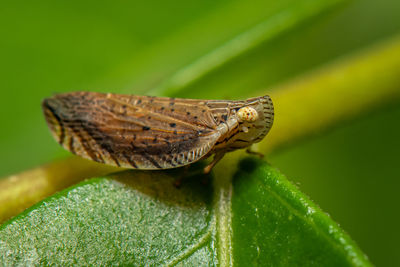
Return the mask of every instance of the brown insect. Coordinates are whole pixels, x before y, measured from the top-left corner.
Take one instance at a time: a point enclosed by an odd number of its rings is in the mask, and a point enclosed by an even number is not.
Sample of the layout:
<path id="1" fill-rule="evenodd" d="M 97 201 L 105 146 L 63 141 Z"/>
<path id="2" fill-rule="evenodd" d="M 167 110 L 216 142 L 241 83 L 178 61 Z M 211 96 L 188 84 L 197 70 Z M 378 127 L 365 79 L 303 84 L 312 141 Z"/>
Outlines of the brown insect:
<path id="1" fill-rule="evenodd" d="M 87 92 L 72 92 L 74 93 L 59 94 L 44 100 L 42 104 L 46 120 L 53 135 L 64 148 L 75 154 L 94 161 L 128 168 L 147 169 L 165 169 L 179 167 L 187 165 L 215 154 L 213 161 L 203 171 L 207 174 L 226 152 L 248 147 L 252 144 L 261 141 L 269 131 L 273 123 L 274 113 L 272 101 L 269 96 L 258 97 L 240 101 L 202 100 L 110 94 Z"/>

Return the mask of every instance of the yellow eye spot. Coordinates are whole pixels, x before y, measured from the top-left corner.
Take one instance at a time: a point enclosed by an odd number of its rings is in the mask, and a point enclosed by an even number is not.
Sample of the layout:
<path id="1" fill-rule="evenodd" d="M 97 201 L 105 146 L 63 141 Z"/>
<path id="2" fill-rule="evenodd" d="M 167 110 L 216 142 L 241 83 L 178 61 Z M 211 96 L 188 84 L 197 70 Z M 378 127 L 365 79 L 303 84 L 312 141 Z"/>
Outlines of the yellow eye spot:
<path id="1" fill-rule="evenodd" d="M 238 118 L 242 121 L 253 122 L 257 120 L 258 118 L 258 113 L 254 108 L 250 107 L 242 107 L 244 108 L 240 108 L 237 113 Z"/>

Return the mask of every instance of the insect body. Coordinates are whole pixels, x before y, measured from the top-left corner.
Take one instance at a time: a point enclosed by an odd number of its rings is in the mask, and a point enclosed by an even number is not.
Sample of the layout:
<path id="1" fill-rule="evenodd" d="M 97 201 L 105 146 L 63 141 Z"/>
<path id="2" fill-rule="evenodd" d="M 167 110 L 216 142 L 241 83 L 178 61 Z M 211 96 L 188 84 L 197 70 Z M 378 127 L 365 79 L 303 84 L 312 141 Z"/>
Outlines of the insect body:
<path id="1" fill-rule="evenodd" d="M 66 149 L 77 155 L 99 162 L 128 168 L 149 169 L 166 169 L 184 166 L 215 154 L 214 160 L 206 167 L 205 172 L 209 172 L 212 168 L 223 156 L 227 152 L 248 147 L 252 144 L 261 141 L 271 128 L 274 115 L 272 102 L 269 96 L 260 97 L 239 101 L 199 100 L 95 93 L 91 92 L 76 92 L 72 93 L 60 94 L 44 100 L 42 104 L 46 120 L 53 135 L 60 144 Z"/>

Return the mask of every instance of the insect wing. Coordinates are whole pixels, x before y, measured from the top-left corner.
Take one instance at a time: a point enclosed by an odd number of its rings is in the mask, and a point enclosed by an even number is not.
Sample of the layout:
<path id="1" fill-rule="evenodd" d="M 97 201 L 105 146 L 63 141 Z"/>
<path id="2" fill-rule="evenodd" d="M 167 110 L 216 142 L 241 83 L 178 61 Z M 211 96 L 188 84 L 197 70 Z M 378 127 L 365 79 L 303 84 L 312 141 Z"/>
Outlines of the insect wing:
<path id="1" fill-rule="evenodd" d="M 78 155 L 95 161 L 123 167 L 146 169 L 162 169 L 183 166 L 194 162 L 205 156 L 212 148 L 223 133 L 218 130 L 211 111 L 203 101 L 167 98 L 149 97 L 81 92 L 60 94 L 43 101 L 43 108 L 47 122 L 54 136 L 63 147 Z"/>

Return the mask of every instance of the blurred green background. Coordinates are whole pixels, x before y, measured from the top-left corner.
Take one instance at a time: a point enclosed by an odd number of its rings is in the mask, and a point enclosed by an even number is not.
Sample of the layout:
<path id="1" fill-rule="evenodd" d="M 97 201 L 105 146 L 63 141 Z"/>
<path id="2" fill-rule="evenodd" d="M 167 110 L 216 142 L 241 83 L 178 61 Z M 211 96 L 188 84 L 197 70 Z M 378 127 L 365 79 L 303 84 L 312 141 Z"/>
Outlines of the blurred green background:
<path id="1" fill-rule="evenodd" d="M 10 175 L 68 155 L 52 138 L 45 124 L 40 107 L 41 100 L 55 93 L 82 90 L 142 94 L 156 94 L 160 92 L 181 97 L 234 99 L 252 96 L 252 92 L 263 90 L 285 82 L 310 71 L 399 35 L 400 31 L 400 2 L 396 0 L 375 1 L 371 0 L 345 1 L 336 0 L 304 1 L 287 0 L 281 1 L 174 1 L 35 1 L 3 2 L 0 12 L 1 103 L 0 108 L 1 129 L 0 134 L 0 176 Z M 287 147 L 273 154 L 268 161 L 284 173 L 341 225 L 377 266 L 400 266 L 399 194 L 400 180 L 399 167 L 400 103 L 395 102 L 385 108 L 371 111 L 355 121 L 348 122 L 314 138 Z M 243 33 L 269 19 L 281 17 L 299 16 L 296 21 L 248 51 L 208 72 L 190 84 L 176 85 L 176 73 Z"/>

